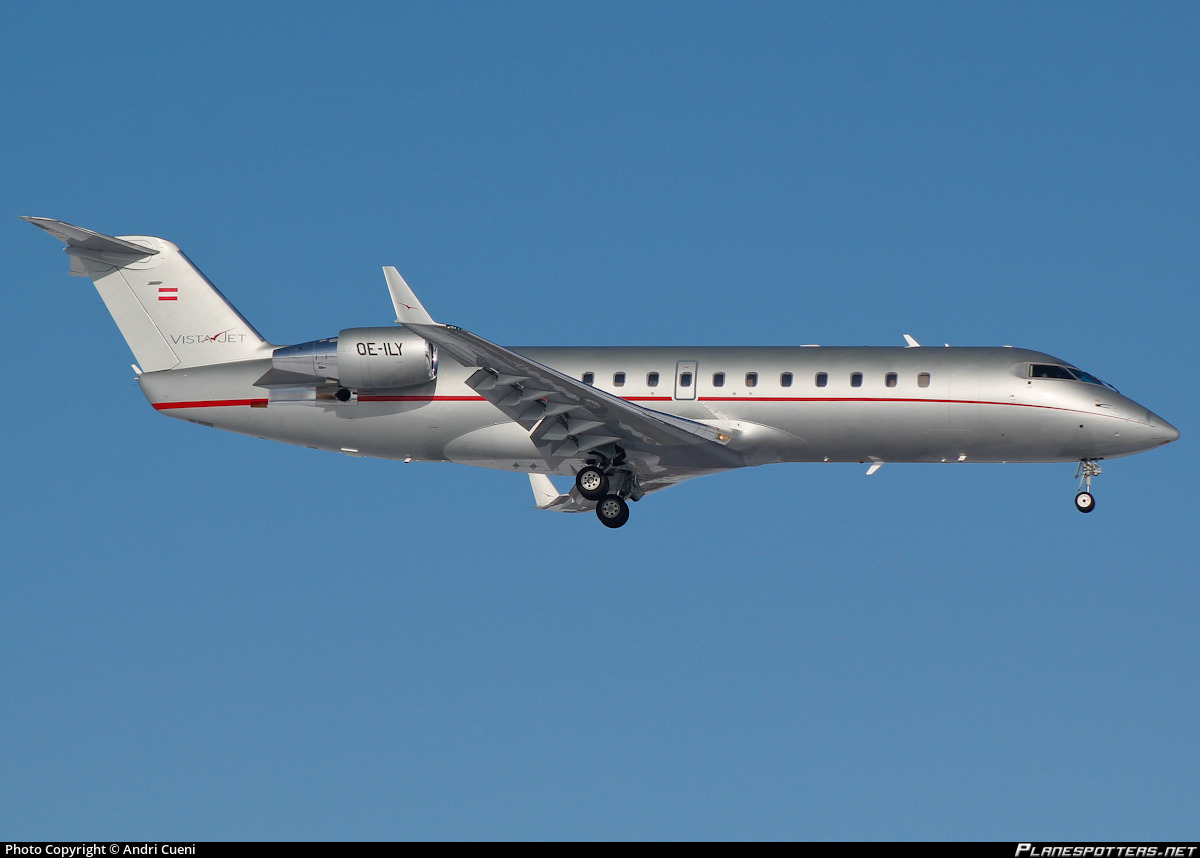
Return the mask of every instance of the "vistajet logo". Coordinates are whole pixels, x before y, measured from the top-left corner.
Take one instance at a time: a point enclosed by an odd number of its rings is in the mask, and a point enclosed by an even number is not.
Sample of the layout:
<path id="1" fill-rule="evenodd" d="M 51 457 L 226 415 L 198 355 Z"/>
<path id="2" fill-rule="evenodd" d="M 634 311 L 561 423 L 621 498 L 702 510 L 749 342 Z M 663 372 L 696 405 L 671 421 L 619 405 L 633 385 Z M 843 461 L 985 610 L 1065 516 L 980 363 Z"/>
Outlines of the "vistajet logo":
<path id="1" fill-rule="evenodd" d="M 240 343 L 245 341 L 249 335 L 242 333 L 232 333 L 233 328 L 214 334 L 174 334 L 170 336 L 171 342 L 177 345 L 211 343 Z"/>

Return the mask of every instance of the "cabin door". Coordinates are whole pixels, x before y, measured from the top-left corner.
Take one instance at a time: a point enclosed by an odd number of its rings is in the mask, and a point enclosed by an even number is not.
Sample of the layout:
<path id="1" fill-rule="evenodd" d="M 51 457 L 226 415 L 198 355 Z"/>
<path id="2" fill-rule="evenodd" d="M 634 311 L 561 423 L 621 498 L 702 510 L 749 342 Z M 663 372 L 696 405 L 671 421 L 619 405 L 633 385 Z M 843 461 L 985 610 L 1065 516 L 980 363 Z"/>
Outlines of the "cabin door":
<path id="1" fill-rule="evenodd" d="M 675 400 L 695 400 L 697 385 L 697 361 L 678 361 L 675 377 Z"/>

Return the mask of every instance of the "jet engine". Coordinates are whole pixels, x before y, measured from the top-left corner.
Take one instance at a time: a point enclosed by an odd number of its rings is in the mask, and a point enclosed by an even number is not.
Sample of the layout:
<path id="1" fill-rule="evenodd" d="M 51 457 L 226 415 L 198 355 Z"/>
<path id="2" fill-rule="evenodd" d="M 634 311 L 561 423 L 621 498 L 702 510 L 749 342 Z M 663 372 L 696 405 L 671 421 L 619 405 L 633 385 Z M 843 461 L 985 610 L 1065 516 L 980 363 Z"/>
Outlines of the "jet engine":
<path id="1" fill-rule="evenodd" d="M 340 332 L 337 339 L 337 365 L 341 384 L 351 390 L 397 388 L 426 384 L 435 379 L 437 374 L 437 351 L 435 345 L 403 328 L 392 327 L 347 329 Z"/>
<path id="2" fill-rule="evenodd" d="M 343 402 L 350 401 L 350 392 L 409 387 L 425 384 L 437 378 L 437 346 L 401 327 L 344 329 L 335 337 L 279 348 L 273 352 L 271 378 L 262 380 L 272 387 L 287 387 L 292 390 L 330 386 L 337 386 L 337 399 Z M 294 397 L 283 395 L 281 399 Z"/>

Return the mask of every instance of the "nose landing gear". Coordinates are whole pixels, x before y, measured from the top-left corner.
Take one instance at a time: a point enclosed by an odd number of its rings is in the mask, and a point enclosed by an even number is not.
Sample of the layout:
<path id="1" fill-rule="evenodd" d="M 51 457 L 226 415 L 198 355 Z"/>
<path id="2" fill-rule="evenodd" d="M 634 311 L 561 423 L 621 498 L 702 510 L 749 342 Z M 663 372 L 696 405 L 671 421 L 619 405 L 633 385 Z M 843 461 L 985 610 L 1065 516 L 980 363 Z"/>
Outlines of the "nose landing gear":
<path id="1" fill-rule="evenodd" d="M 1080 481 L 1075 500 L 1075 506 L 1081 513 L 1090 513 L 1095 507 L 1095 500 L 1091 492 L 1091 482 L 1093 477 L 1098 476 L 1102 473 L 1101 468 L 1095 460 L 1081 460 L 1077 469 L 1076 476 Z"/>

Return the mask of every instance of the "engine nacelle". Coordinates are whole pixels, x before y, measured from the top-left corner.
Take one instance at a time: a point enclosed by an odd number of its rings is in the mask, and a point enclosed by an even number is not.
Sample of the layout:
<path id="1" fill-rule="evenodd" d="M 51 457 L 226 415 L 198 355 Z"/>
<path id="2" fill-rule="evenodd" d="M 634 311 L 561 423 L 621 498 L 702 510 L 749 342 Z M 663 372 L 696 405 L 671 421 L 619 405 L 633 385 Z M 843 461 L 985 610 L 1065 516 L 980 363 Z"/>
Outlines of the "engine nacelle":
<path id="1" fill-rule="evenodd" d="M 340 383 L 351 390 L 408 387 L 427 383 L 437 378 L 437 346 L 401 327 L 347 329 L 340 332 L 337 339 L 337 365 Z"/>
<path id="2" fill-rule="evenodd" d="M 402 327 L 345 329 L 338 336 L 276 349 L 271 360 L 274 372 L 271 387 L 294 386 L 298 389 L 312 385 L 333 386 L 349 390 L 400 388 L 424 384 L 436 379 L 438 358 L 436 346 Z"/>

